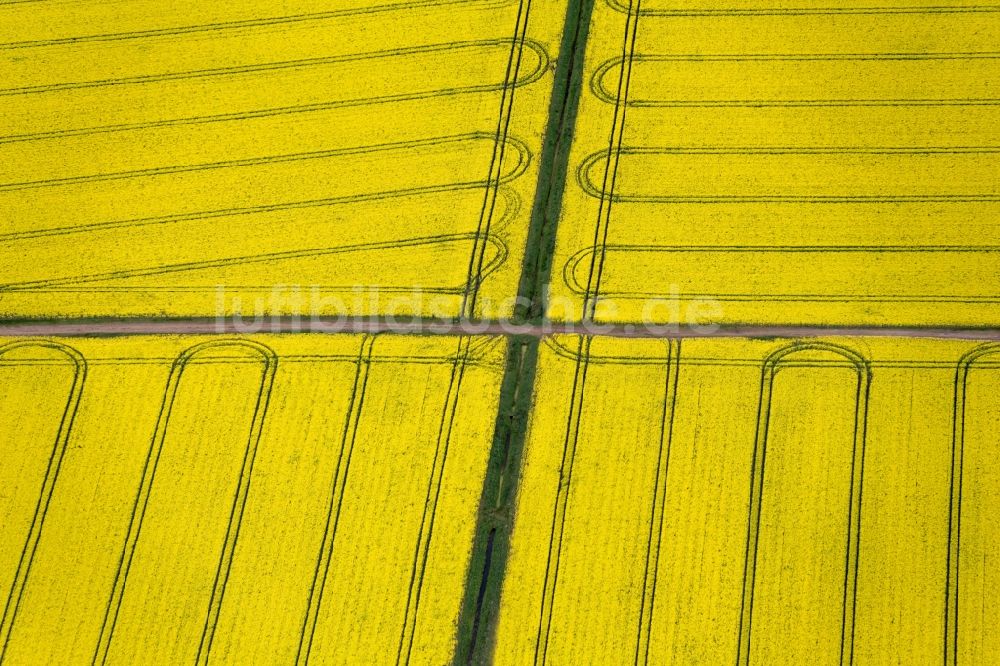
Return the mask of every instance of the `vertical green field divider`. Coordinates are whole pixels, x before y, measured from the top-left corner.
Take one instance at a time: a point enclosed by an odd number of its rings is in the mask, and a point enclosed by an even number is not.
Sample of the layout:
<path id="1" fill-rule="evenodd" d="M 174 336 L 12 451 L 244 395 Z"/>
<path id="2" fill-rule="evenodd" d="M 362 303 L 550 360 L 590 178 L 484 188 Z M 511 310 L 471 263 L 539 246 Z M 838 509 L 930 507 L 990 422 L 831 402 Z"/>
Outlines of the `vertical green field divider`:
<path id="1" fill-rule="evenodd" d="M 473 552 L 466 578 L 454 664 L 491 664 L 502 587 L 507 561 L 525 437 L 532 399 L 539 344 L 538 336 L 508 338 L 507 357 L 490 457 L 480 502 Z M 584 55 L 594 0 L 570 0 L 557 63 L 547 125 L 543 141 L 538 180 L 519 285 L 514 321 L 519 324 L 543 324 L 546 310 L 546 286 L 550 280 L 557 228 L 568 170 L 569 156 L 582 86 Z"/>

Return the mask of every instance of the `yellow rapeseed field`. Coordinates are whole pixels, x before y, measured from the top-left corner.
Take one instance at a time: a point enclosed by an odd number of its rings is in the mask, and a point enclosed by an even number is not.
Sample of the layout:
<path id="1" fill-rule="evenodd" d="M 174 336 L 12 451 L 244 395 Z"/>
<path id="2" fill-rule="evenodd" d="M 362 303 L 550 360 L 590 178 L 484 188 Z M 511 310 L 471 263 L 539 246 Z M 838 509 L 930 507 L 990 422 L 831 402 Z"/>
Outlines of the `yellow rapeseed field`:
<path id="1" fill-rule="evenodd" d="M 0 314 L 10 317 L 157 315 L 198 316 L 237 312 L 361 314 L 510 316 L 524 251 L 566 3 L 519 0 L 353 0 L 114 2 L 0 2 Z"/>
<path id="2" fill-rule="evenodd" d="M 888 339 L 630 341 L 562 336 L 547 342 L 540 359 L 502 603 L 495 664 L 941 664 L 994 664 L 1000 657 L 1000 541 L 997 537 L 1000 491 L 995 445 L 1000 427 L 1000 344 Z"/>
<path id="3" fill-rule="evenodd" d="M 970 0 L 760 0 L 721 2 L 690 0 L 596 0 L 588 41 L 582 93 L 553 266 L 551 316 L 570 322 L 590 313 L 606 321 L 719 321 L 755 324 L 998 325 L 997 278 L 1000 271 L 1000 145 L 997 82 L 1000 75 L 1000 13 L 996 6 Z"/>
<path id="4" fill-rule="evenodd" d="M 497 404 L 504 350 L 497 338 L 301 336 L 0 340 L 0 598 L 6 604 L 0 634 L 3 664 L 364 663 L 443 664 L 450 660 Z"/>
<path id="5" fill-rule="evenodd" d="M 961 0 L 0 0 L 0 328 L 0 428 L 0 664 L 379 664 L 855 666 L 1000 664 L 1000 341 L 1000 263 L 1000 5 Z M 264 315 L 364 315 L 371 334 L 230 334 Z M 387 334 L 389 317 L 490 320 L 492 333 L 525 314 L 534 327 L 515 335 Z M 746 337 L 690 338 L 704 329 L 672 329 L 652 339 L 631 339 L 648 324 L 735 324 Z M 884 336 L 873 328 L 966 328 L 947 339 Z M 569 335 L 578 323 L 619 323 L 612 337 Z M 849 329 L 850 337 L 791 338 L 805 326 Z M 189 334 L 214 315 L 222 325 L 216 334 Z M 98 337 L 117 325 L 156 334 Z"/>

